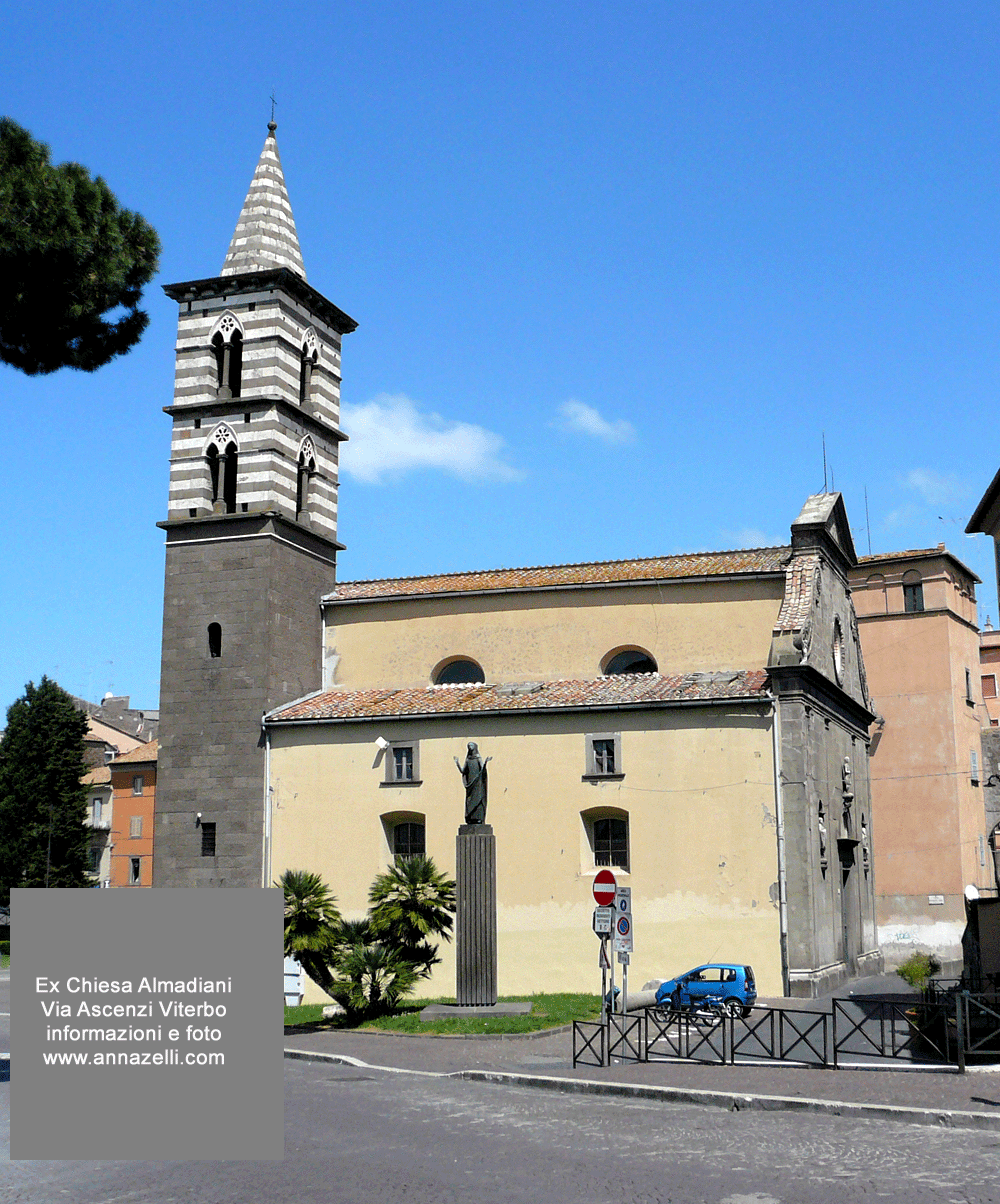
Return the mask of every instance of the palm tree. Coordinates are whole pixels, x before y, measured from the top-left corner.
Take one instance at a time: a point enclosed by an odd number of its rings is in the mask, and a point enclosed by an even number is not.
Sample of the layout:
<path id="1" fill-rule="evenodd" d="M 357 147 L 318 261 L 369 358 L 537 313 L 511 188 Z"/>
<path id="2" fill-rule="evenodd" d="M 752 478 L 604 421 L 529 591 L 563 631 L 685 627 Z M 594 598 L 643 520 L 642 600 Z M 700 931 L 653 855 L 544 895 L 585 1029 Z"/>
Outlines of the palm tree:
<path id="1" fill-rule="evenodd" d="M 432 859 L 425 856 L 412 856 L 402 860 L 375 879 L 369 893 L 371 934 L 397 953 L 424 977 L 428 976 L 433 965 L 441 961 L 436 956 L 437 946 L 429 943 L 428 937 L 438 936 L 450 942 L 455 908 L 455 883 L 438 871 Z"/>
<path id="2" fill-rule="evenodd" d="M 330 966 L 335 960 L 335 948 L 341 921 L 335 898 L 319 875 L 308 871 L 287 870 L 277 884 L 284 891 L 284 952 L 286 956 L 294 957 L 308 976 L 329 994 L 333 994 L 335 982 Z"/>
<path id="3" fill-rule="evenodd" d="M 336 983 L 336 997 L 348 1011 L 365 1015 L 371 1015 L 394 1008 L 401 997 L 412 990 L 417 977 L 415 969 L 401 953 L 380 943 L 355 945 L 340 962 L 338 968 L 342 976 Z"/>

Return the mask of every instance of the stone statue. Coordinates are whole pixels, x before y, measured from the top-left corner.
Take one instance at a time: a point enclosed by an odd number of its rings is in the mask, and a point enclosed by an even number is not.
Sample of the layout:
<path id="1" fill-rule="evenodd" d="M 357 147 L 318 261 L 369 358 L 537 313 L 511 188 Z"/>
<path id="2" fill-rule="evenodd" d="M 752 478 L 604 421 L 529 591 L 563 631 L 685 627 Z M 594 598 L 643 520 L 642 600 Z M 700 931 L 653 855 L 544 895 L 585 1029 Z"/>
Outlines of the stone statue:
<path id="1" fill-rule="evenodd" d="M 470 825 L 483 825 L 486 821 L 487 791 L 488 782 L 487 775 L 487 765 L 492 757 L 481 758 L 476 742 L 469 742 L 467 754 L 464 766 L 454 757 L 456 765 L 462 776 L 466 791 L 465 810 L 465 824 Z"/>

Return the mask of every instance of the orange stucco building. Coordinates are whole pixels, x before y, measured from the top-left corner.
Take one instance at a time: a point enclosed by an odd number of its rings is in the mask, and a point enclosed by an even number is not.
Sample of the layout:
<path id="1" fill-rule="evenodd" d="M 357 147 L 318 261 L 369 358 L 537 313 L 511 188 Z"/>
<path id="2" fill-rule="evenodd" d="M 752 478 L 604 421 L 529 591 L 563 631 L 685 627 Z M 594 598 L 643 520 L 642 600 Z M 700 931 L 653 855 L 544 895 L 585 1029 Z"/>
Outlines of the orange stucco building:
<path id="1" fill-rule="evenodd" d="M 113 814 L 110 843 L 111 851 L 110 887 L 152 887 L 154 819 L 158 741 L 154 740 L 120 756 L 110 763 L 113 792 Z"/>
<path id="2" fill-rule="evenodd" d="M 966 887 L 973 886 L 983 895 L 995 893 L 982 786 L 981 725 L 989 723 L 982 696 L 975 586 L 980 579 L 940 543 L 937 548 L 861 557 L 851 581 L 872 702 L 880 719 L 873 728 L 871 778 L 878 939 L 888 967 L 896 966 L 916 950 L 934 952 L 949 970 L 961 966 Z"/>

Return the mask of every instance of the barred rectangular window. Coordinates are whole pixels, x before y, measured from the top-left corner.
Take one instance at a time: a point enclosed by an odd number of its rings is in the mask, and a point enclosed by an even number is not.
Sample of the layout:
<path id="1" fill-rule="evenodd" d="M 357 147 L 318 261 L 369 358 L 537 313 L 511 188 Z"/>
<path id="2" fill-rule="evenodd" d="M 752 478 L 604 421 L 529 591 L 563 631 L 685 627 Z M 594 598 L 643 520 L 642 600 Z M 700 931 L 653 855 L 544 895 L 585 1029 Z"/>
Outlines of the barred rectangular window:
<path id="1" fill-rule="evenodd" d="M 414 856 L 425 856 L 426 850 L 425 824 L 413 822 L 404 822 L 395 825 L 393 833 L 393 853 L 397 862 Z"/>
<path id="2" fill-rule="evenodd" d="M 609 867 L 628 868 L 628 820 L 619 818 L 595 819 L 593 825 L 594 864 L 599 867 Z"/>

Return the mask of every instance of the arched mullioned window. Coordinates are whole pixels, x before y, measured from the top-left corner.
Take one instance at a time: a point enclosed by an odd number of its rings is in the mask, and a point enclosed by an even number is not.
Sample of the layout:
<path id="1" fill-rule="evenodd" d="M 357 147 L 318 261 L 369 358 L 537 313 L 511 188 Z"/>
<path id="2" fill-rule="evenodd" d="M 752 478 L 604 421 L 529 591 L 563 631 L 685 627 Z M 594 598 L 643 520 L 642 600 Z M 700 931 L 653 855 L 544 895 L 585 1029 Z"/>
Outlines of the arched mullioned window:
<path id="1" fill-rule="evenodd" d="M 304 404 L 311 399 L 312 376 L 313 368 L 318 362 L 319 355 L 317 335 L 314 328 L 310 326 L 304 334 L 300 357 L 299 403 Z"/>
<path id="2" fill-rule="evenodd" d="M 237 318 L 228 310 L 218 320 L 213 329 L 210 340 L 215 359 L 217 395 L 221 397 L 239 397 L 241 393 L 243 336 L 243 331 Z"/>
<path id="3" fill-rule="evenodd" d="M 238 445 L 231 429 L 224 423 L 216 427 L 209 441 L 205 452 L 209 470 L 211 494 L 214 509 L 219 510 L 218 502 L 224 503 L 225 513 L 235 513 L 237 508 Z"/>
<path id="4" fill-rule="evenodd" d="M 300 447 L 297 468 L 296 499 L 296 514 L 297 518 L 308 510 L 310 480 L 316 468 L 315 448 L 311 438 L 306 436 Z"/>

